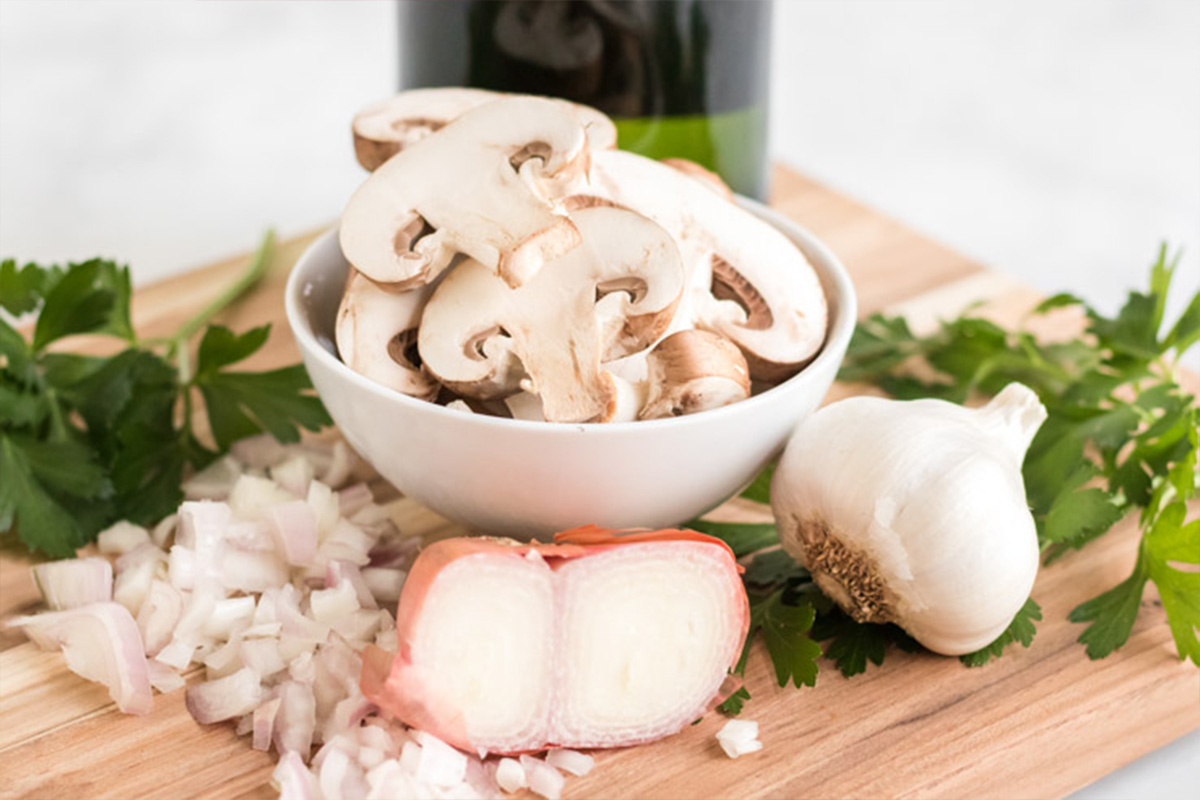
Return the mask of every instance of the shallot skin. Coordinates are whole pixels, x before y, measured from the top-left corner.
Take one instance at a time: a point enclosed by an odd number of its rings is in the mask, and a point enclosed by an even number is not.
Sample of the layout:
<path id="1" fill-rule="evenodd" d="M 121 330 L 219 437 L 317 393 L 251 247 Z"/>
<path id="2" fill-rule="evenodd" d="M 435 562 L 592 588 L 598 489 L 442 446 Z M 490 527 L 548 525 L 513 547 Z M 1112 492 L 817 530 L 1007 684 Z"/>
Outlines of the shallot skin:
<path id="1" fill-rule="evenodd" d="M 650 742 L 677 732 L 713 706 L 740 651 L 749 626 L 749 607 L 733 552 L 720 540 L 688 530 L 611 531 L 589 526 L 558 534 L 552 544 L 485 537 L 445 539 L 426 548 L 411 568 L 397 608 L 398 653 L 370 646 L 363 652 L 362 694 L 407 724 L 469 751 L 516 754 L 556 747 L 609 748 Z"/>

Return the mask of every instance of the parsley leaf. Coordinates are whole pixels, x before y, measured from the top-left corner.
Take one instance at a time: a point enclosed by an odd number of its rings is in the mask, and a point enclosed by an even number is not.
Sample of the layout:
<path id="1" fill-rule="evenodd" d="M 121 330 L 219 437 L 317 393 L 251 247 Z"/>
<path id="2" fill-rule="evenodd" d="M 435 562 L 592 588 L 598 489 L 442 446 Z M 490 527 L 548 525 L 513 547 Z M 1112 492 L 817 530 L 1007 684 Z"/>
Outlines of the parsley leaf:
<path id="1" fill-rule="evenodd" d="M 703 519 L 696 519 L 689 522 L 686 527 L 722 540 L 733 550 L 735 557 L 740 557 L 777 544 L 778 540 L 775 525 L 771 523 L 753 523 L 719 522 Z"/>
<path id="2" fill-rule="evenodd" d="M 1036 627 L 1034 622 L 1042 619 L 1041 607 L 1030 597 L 1018 612 L 1006 630 L 994 641 L 977 651 L 961 656 L 960 660 L 969 667 L 976 667 L 984 665 L 992 658 L 999 658 L 1007 646 L 1013 643 L 1020 643 L 1025 649 L 1031 645 L 1036 633 Z"/>
<path id="3" fill-rule="evenodd" d="M 61 278 L 62 270 L 56 267 L 45 268 L 31 262 L 19 269 L 13 259 L 7 259 L 0 263 L 0 307 L 15 317 L 36 309 L 51 286 Z"/>
<path id="4" fill-rule="evenodd" d="M 770 505 L 770 486 L 774 475 L 776 464 L 772 462 L 766 466 L 742 492 L 740 496 L 755 502 Z"/>
<path id="5" fill-rule="evenodd" d="M 889 646 L 894 645 L 907 652 L 912 652 L 921 649 L 917 642 L 895 624 L 858 623 L 842 610 L 834 607 L 819 617 L 813 631 L 813 637 L 821 641 L 831 640 L 826 649 L 826 656 L 832 660 L 844 677 L 852 677 L 866 671 L 868 662 L 878 666 L 882 664 Z"/>
<path id="6" fill-rule="evenodd" d="M 225 370 L 262 348 L 270 332 L 266 326 L 238 335 L 220 326 L 209 326 L 198 347 L 196 374 L 188 372 L 190 340 L 211 318 L 262 277 L 269 262 L 273 238 L 269 233 L 247 271 L 202 312 L 185 323 L 171 340 L 139 343 L 131 322 L 129 269 L 99 258 L 61 268 L 28 264 L 18 269 L 13 259 L 0 263 L 0 305 L 8 315 L 37 314 L 29 341 L 0 315 L 0 523 L 0 533 L 14 533 L 30 550 L 54 557 L 68 557 L 105 527 L 122 518 L 149 525 L 172 512 L 183 499 L 180 485 L 188 468 L 200 468 L 218 455 L 200 442 L 193 428 L 193 393 L 203 397 L 218 450 L 224 450 L 237 438 L 266 430 L 286 442 L 299 438 L 299 428 L 314 430 L 331 423 L 300 365 L 260 373 Z M 64 352 L 45 352 L 49 345 L 71 335 L 86 333 L 110 336 L 126 342 L 127 347 L 109 358 Z"/>
<path id="7" fill-rule="evenodd" d="M 746 701 L 750 700 L 751 696 L 748 690 L 743 686 L 738 689 L 721 703 L 717 706 L 718 710 L 727 715 L 732 716 L 736 716 L 740 714 Z"/>

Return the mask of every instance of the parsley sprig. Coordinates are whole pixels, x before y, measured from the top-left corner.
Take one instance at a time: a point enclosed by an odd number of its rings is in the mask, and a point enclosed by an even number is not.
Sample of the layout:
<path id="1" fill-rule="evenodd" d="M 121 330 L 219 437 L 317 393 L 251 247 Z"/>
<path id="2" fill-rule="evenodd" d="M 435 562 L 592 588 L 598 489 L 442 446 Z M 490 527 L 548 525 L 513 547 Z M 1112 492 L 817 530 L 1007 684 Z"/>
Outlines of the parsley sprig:
<path id="1" fill-rule="evenodd" d="M 130 270 L 111 261 L 96 259 L 63 267 L 0 261 L 0 534 L 16 534 L 29 550 L 53 557 L 68 557 L 105 527 L 122 518 L 149 525 L 172 512 L 182 499 L 181 484 L 186 469 L 203 467 L 239 438 L 266 430 L 284 442 L 297 440 L 300 428 L 315 430 L 331 423 L 301 364 L 259 373 L 228 370 L 262 347 L 270 333 L 267 325 L 239 334 L 208 322 L 262 278 L 269 267 L 274 238 L 269 232 L 248 268 L 210 304 L 166 339 L 139 339 L 132 324 Z M 101 357 L 64 351 L 62 339 L 79 334 L 101 335 L 119 340 L 126 346 L 113 356 Z M 202 442 L 194 425 L 193 406 L 202 398 L 215 449 Z M 16 318 L 36 313 L 28 338 L 17 331 Z M 193 362 L 192 340 L 203 331 Z"/>

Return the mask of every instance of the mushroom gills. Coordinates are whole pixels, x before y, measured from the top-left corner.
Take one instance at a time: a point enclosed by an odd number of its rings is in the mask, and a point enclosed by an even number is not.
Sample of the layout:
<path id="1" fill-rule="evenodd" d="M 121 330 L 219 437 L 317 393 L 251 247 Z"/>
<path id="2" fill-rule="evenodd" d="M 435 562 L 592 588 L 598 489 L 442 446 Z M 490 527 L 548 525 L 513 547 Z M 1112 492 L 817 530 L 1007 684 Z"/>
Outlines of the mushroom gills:
<path id="1" fill-rule="evenodd" d="M 422 367 L 416 342 L 421 313 L 434 287 L 429 286 L 403 292 L 388 291 L 357 271 L 351 270 L 338 312 L 335 330 L 336 343 L 340 357 L 349 367 L 375 382 L 401 393 L 431 401 L 438 393 L 439 385 Z"/>
<path id="2" fill-rule="evenodd" d="M 434 292 L 425 310 L 417 342 L 425 365 L 439 380 L 465 396 L 481 396 L 495 384 L 499 368 L 490 348 L 502 342 L 505 356 L 511 352 L 525 373 L 516 387 L 538 396 L 546 419 L 553 422 L 600 422 L 627 411 L 628 403 L 612 405 L 619 388 L 601 366 L 602 361 L 648 347 L 668 326 L 682 294 L 683 270 L 678 251 L 668 233 L 645 217 L 625 209 L 598 207 L 579 210 L 574 221 L 584 241 L 579 247 L 551 263 L 519 289 L 512 289 L 483 265 L 467 260 L 450 272 Z"/>
<path id="3" fill-rule="evenodd" d="M 754 379 L 772 382 L 795 372 L 817 353 L 824 341 L 827 319 L 826 297 L 814 270 L 797 246 L 775 228 L 724 198 L 711 184 L 668 165 L 621 151 L 593 152 L 590 192 L 651 218 L 673 234 L 685 261 L 689 291 L 673 328 L 695 327 L 713 331 L 729 339 L 742 350 Z"/>

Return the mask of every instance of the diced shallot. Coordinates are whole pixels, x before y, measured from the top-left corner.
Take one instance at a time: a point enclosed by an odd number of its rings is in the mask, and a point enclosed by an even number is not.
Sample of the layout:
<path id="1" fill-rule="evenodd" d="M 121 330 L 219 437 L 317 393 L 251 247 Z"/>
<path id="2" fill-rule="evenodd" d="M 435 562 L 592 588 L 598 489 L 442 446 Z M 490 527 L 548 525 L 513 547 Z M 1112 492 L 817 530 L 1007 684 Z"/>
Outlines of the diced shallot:
<path id="1" fill-rule="evenodd" d="M 300 566 L 310 564 L 316 554 L 317 546 L 317 518 L 312 506 L 303 500 L 294 500 L 276 505 L 267 510 L 265 515 L 269 522 L 279 550 L 289 565 Z"/>
<path id="2" fill-rule="evenodd" d="M 148 656 L 153 656 L 169 643 L 183 610 L 183 598 L 179 590 L 166 581 L 155 579 L 151 584 L 145 599 L 138 612 L 137 623 Z"/>
<path id="3" fill-rule="evenodd" d="M 280 790 L 280 800 L 320 800 L 320 792 L 317 777 L 310 772 L 297 752 L 284 750 L 272 775 L 272 782 Z"/>
<path id="4" fill-rule="evenodd" d="M 265 678 L 287 669 L 287 665 L 280 654 L 277 641 L 268 637 L 258 639 L 242 639 L 239 643 L 239 653 L 242 663 L 253 669 L 261 676 Z"/>
<path id="5" fill-rule="evenodd" d="M 545 759 L 547 763 L 561 770 L 577 776 L 584 776 L 594 767 L 595 761 L 593 757 L 587 754 L 567 749 L 551 749 Z"/>
<path id="6" fill-rule="evenodd" d="M 268 751 L 271 743 L 274 723 L 281 701 L 278 697 L 266 700 L 253 710 L 252 729 L 253 734 L 252 741 L 252 746 L 254 750 Z"/>
<path id="7" fill-rule="evenodd" d="M 315 476 L 314 466 L 310 460 L 301 455 L 293 455 L 270 468 L 269 472 L 271 479 L 296 497 L 302 498 L 306 496 L 309 483 Z"/>
<path id="8" fill-rule="evenodd" d="M 315 703 L 311 688 L 295 681 L 287 681 L 280 685 L 279 690 L 280 707 L 274 723 L 273 739 L 276 747 L 281 754 L 295 752 L 303 758 L 307 758 L 311 749 L 316 719 Z"/>
<path id="9" fill-rule="evenodd" d="M 93 603 L 111 601 L 113 589 L 113 573 L 111 564 L 105 559 L 96 557 L 47 562 L 33 566 L 33 575 L 38 589 L 46 603 L 54 610 L 65 610 Z"/>
<path id="10" fill-rule="evenodd" d="M 262 691 L 258 676 L 251 668 L 243 668 L 225 677 L 188 687 L 185 697 L 187 709 L 194 719 L 204 725 L 233 718 L 252 712 L 262 700 Z"/>
<path id="11" fill-rule="evenodd" d="M 306 500 L 313 510 L 317 520 L 318 536 L 322 539 L 332 530 L 339 520 L 338 500 L 336 495 L 329 486 L 320 481 L 315 480 L 310 483 Z"/>
<path id="12" fill-rule="evenodd" d="M 326 588 L 335 588 L 347 581 L 353 588 L 356 594 L 359 606 L 366 609 L 376 609 L 378 605 L 369 585 L 364 578 L 358 566 L 348 561 L 331 560 L 326 567 L 325 582 Z"/>
<path id="13" fill-rule="evenodd" d="M 153 688 L 164 694 L 175 691 L 186 686 L 186 681 L 180 673 L 161 663 L 152 659 L 147 662 L 147 666 L 150 683 Z"/>
<path id="14" fill-rule="evenodd" d="M 255 610 L 255 601 L 253 597 L 246 596 L 215 600 L 211 615 L 205 620 L 201 630 L 204 635 L 221 639 L 228 639 L 234 634 L 248 628 Z"/>
<path id="15" fill-rule="evenodd" d="M 232 487 L 243 471 L 238 460 L 230 456 L 225 456 L 213 462 L 184 482 L 182 488 L 188 500 L 222 500 L 229 496 Z"/>
<path id="16" fill-rule="evenodd" d="M 361 607 L 354 587 L 348 581 L 340 583 L 337 587 L 313 591 L 309 598 L 312 617 L 321 623 L 330 623 L 353 614 Z"/>
<path id="17" fill-rule="evenodd" d="M 398 601 L 406 576 L 406 572 L 399 569 L 380 567 L 367 567 L 361 570 L 362 579 L 373 597 L 379 602 L 391 604 Z"/>
<path id="18" fill-rule="evenodd" d="M 333 443 L 329 465 L 321 476 L 322 482 L 335 489 L 343 486 L 350 477 L 354 466 L 355 456 L 345 442 L 338 440 Z"/>
<path id="19" fill-rule="evenodd" d="M 101 602 L 66 610 L 14 618 L 8 622 L 8 627 L 25 627 L 31 639 L 45 649 L 62 648 L 69 669 L 87 679 L 105 684 L 119 709 L 125 713 L 144 714 L 150 712 L 152 697 L 143 645 L 134 619 L 125 607 L 114 602 Z"/>
<path id="20" fill-rule="evenodd" d="M 155 578 L 159 576 L 167 562 L 165 554 L 153 545 L 147 542 L 122 556 L 116 562 L 117 574 L 113 590 L 113 599 L 127 608 L 134 615 L 138 614 Z"/>
<path id="21" fill-rule="evenodd" d="M 495 779 L 500 788 L 507 792 L 512 793 L 528 787 L 528 780 L 525 769 L 517 759 L 506 757 L 500 759 L 496 768 Z"/>
<path id="22" fill-rule="evenodd" d="M 220 560 L 220 572 L 221 580 L 226 589 L 233 591 L 258 592 L 287 582 L 288 578 L 287 568 L 273 552 L 240 550 L 231 548 L 225 550 Z"/>
<path id="23" fill-rule="evenodd" d="M 345 518 L 350 518 L 361 509 L 373 502 L 373 495 L 366 483 L 357 483 L 342 489 L 337 492 L 340 515 Z"/>
<path id="24" fill-rule="evenodd" d="M 152 541 L 156 546 L 165 550 L 168 549 L 168 542 L 172 540 L 178 523 L 178 514 L 172 514 L 159 522 L 153 529 L 151 533 L 151 537 Z"/>
<path id="25" fill-rule="evenodd" d="M 740 719 L 730 719 L 716 735 L 717 740 L 721 747 L 728 756 L 735 759 L 742 755 L 762 750 L 762 741 L 758 741 L 758 722 Z"/>
<path id="26" fill-rule="evenodd" d="M 526 771 L 529 790 L 549 800 L 560 800 L 565 782 L 564 776 L 553 766 L 545 761 L 531 757 L 527 755 L 521 755 L 520 762 Z"/>
<path id="27" fill-rule="evenodd" d="M 420 746 L 420 758 L 416 771 L 417 780 L 439 787 L 446 788 L 454 787 L 463 782 L 466 773 L 467 759 L 465 755 L 431 734 L 421 731 L 414 731 L 414 736 Z"/>
<path id="28" fill-rule="evenodd" d="M 149 532 L 144 528 L 126 521 L 120 521 L 98 534 L 97 543 L 100 552 L 107 555 L 122 555 L 131 551 L 140 545 L 151 543 Z"/>

